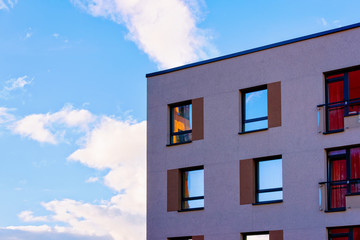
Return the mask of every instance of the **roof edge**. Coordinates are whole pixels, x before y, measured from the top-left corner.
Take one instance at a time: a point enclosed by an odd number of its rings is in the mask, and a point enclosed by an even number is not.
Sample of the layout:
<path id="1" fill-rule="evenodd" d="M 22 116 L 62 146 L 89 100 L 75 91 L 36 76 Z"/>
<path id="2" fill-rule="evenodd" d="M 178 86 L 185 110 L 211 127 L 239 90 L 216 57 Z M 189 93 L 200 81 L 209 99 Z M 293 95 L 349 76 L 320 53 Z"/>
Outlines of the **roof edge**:
<path id="1" fill-rule="evenodd" d="M 357 23 L 321 32 L 320 32 L 300 37 L 271 44 L 255 48 L 234 53 L 222 56 L 209 59 L 188 64 L 177 67 L 172 68 L 151 73 L 146 74 L 147 78 L 156 76 L 168 73 L 185 69 L 214 62 L 215 62 L 240 56 L 261 51 L 281 46 L 298 42 L 315 38 L 320 37 L 331 34 L 360 27 L 360 23 Z"/>

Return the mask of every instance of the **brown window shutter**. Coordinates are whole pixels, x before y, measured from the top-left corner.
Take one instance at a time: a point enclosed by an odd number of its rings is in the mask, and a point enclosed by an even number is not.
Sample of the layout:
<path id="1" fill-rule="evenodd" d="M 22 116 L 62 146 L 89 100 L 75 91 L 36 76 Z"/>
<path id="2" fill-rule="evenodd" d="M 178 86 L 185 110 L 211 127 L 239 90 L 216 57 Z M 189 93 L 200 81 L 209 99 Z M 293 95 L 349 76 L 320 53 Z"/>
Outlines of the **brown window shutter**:
<path id="1" fill-rule="evenodd" d="M 180 209 L 181 199 L 181 174 L 179 169 L 173 169 L 167 171 L 167 211 L 177 211 Z"/>
<path id="2" fill-rule="evenodd" d="M 245 160 L 240 160 L 240 205 L 251 204 L 255 202 L 255 168 L 253 159 L 247 159 Z"/>
<path id="3" fill-rule="evenodd" d="M 283 230 L 277 230 L 275 231 L 270 231 L 269 234 L 269 239 L 272 240 L 283 240 Z"/>
<path id="4" fill-rule="evenodd" d="M 202 235 L 198 235 L 200 236 L 192 236 L 192 240 L 204 240 L 204 236 Z"/>
<path id="5" fill-rule="evenodd" d="M 281 126 L 281 82 L 275 82 L 267 85 L 268 99 L 268 128 L 277 127 Z"/>
<path id="6" fill-rule="evenodd" d="M 200 140 L 204 138 L 204 111 L 203 98 L 192 99 L 192 140 Z"/>

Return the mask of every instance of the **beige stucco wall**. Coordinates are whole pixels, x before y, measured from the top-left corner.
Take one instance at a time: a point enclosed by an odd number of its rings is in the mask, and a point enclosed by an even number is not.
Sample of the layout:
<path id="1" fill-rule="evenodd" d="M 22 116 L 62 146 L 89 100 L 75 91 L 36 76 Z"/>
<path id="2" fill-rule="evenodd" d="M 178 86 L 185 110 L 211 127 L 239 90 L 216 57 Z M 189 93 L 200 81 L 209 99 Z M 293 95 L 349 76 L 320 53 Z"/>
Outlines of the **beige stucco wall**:
<path id="1" fill-rule="evenodd" d="M 360 128 L 348 129 L 341 133 L 326 135 L 317 133 L 317 105 L 325 102 L 323 72 L 344 68 L 360 64 L 360 28 L 350 30 L 262 51 L 153 77 L 148 78 L 148 132 L 147 175 L 148 181 L 147 206 L 147 240 L 164 240 L 168 237 L 177 236 L 204 235 L 206 240 L 239 240 L 241 232 L 284 230 L 284 240 L 314 240 L 327 239 L 326 227 L 350 225 L 360 225 L 360 209 L 336 213 L 325 213 L 319 210 L 319 182 L 326 180 L 326 157 L 324 149 L 334 147 L 360 143 Z M 240 205 L 239 192 L 239 160 L 274 155 L 283 154 L 283 203 L 256 206 L 250 205 Z M 239 89 L 246 88 L 281 81 L 282 99 L 282 126 L 259 132 L 239 135 L 240 123 Z M 205 182 L 205 207 L 204 211 L 186 212 L 167 212 L 166 186 L 168 169 L 190 167 L 204 164 Z M 167 104 L 191 99 L 204 97 L 204 139 L 188 144 L 166 147 L 168 136 L 168 121 Z"/>

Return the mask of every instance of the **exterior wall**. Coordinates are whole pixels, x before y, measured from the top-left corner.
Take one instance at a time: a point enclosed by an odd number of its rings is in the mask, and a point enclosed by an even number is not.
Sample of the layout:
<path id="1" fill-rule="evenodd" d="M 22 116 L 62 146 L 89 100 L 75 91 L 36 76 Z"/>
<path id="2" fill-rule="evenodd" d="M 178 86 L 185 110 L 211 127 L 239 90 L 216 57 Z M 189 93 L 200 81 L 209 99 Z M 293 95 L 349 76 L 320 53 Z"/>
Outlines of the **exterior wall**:
<path id="1" fill-rule="evenodd" d="M 147 240 L 164 240 L 170 237 L 204 235 L 205 240 L 239 240 L 241 232 L 283 230 L 285 240 L 307 239 L 312 240 L 327 239 L 327 227 L 353 225 L 360 225 L 360 208 L 354 208 L 349 211 L 334 213 L 326 213 L 319 210 L 319 182 L 326 181 L 326 154 L 324 149 L 360 143 L 360 128 L 355 128 L 336 134 L 324 135 L 317 132 L 317 105 L 325 102 L 325 86 L 323 72 L 360 65 L 360 27 L 345 31 L 220 61 L 202 65 L 148 78 L 147 180 Z M 283 180 L 283 202 L 275 204 L 253 205 L 240 205 L 239 160 L 269 156 L 282 154 Z M 273 83 L 281 80 L 281 126 L 258 132 L 239 135 L 240 125 L 240 89 Z M 205 199 L 205 210 L 185 212 L 167 212 L 167 170 L 189 167 L 204 165 Z M 204 139 L 181 145 L 167 146 L 169 129 L 168 104 L 204 97 Z"/>

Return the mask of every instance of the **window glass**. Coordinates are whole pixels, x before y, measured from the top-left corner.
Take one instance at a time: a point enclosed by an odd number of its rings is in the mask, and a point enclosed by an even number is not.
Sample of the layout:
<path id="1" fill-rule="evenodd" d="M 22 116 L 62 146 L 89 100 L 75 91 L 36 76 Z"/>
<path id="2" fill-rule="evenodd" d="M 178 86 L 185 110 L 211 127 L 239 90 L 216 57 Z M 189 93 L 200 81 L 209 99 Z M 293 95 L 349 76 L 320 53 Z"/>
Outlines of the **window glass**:
<path id="1" fill-rule="evenodd" d="M 360 193 L 360 147 L 349 147 L 339 150 L 329 151 L 328 154 L 329 167 L 328 176 L 328 191 L 330 195 L 329 198 L 329 208 L 334 210 L 340 210 L 346 208 L 346 201 L 345 196 L 347 195 Z"/>
<path id="2" fill-rule="evenodd" d="M 246 119 L 252 119 L 261 117 L 265 117 L 268 115 L 267 102 L 267 89 L 263 89 L 265 90 L 253 91 L 255 92 L 249 92 L 245 94 L 245 101 L 246 105 L 245 110 Z"/>
<path id="3" fill-rule="evenodd" d="M 271 160 L 261 160 L 257 162 L 257 171 L 258 175 L 257 180 L 257 202 L 274 201 L 283 199 L 282 184 L 282 159 L 273 159 Z"/>
<path id="4" fill-rule="evenodd" d="M 247 235 L 245 239 L 246 240 L 269 240 L 269 234 L 262 234 L 258 235 Z"/>
<path id="5" fill-rule="evenodd" d="M 173 107 L 172 106 L 170 110 L 171 112 L 171 124 L 170 139 L 171 143 L 176 143 L 187 142 L 192 140 L 192 104 L 184 104 L 184 105 Z"/>
<path id="6" fill-rule="evenodd" d="M 203 208 L 204 206 L 204 169 L 196 169 L 198 170 L 193 170 L 183 171 L 182 177 L 183 187 L 183 195 L 182 208 L 184 209 Z"/>
<path id="7" fill-rule="evenodd" d="M 262 129 L 266 129 L 268 126 L 268 106 L 267 89 L 262 89 L 249 92 L 244 91 L 242 95 L 243 107 L 243 114 L 242 118 L 243 124 L 243 132 L 252 131 Z"/>

